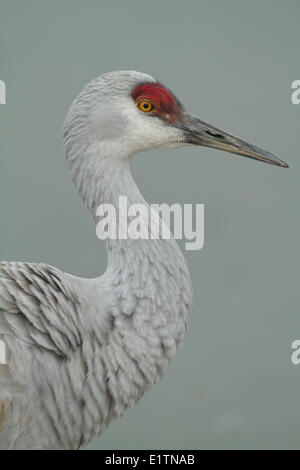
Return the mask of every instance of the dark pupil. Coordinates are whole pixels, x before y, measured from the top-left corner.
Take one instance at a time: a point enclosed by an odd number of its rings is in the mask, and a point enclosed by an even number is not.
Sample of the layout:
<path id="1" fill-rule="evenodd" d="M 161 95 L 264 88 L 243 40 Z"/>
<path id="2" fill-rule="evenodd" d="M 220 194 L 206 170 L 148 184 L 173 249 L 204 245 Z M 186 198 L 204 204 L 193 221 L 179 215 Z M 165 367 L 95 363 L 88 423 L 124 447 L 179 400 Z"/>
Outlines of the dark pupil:
<path id="1" fill-rule="evenodd" d="M 148 103 L 144 103 L 144 109 L 148 109 L 149 105 Z"/>

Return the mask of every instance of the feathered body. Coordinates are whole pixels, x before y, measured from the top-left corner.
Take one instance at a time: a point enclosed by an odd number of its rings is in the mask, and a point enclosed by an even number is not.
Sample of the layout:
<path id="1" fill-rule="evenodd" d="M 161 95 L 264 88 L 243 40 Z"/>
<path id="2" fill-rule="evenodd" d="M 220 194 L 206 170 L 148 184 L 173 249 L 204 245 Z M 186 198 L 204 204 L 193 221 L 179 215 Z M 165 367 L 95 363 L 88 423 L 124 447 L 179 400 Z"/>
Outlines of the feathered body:
<path id="1" fill-rule="evenodd" d="M 17 263 L 0 263 L 0 337 L 7 346 L 7 365 L 0 366 L 0 449 L 76 449 L 86 444 L 105 429 L 109 423 L 137 401 L 160 377 L 184 337 L 187 315 L 191 301 L 191 286 L 189 274 L 183 257 L 174 240 L 118 240 L 107 240 L 108 264 L 104 275 L 94 279 L 77 278 L 45 264 Z M 64 136 L 65 151 L 74 183 L 96 222 L 96 210 L 100 203 L 117 204 L 119 196 L 127 195 L 128 203 L 145 202 L 131 176 L 128 157 L 141 149 L 163 146 L 164 135 L 160 137 L 158 127 L 154 140 L 149 129 L 147 142 L 138 143 L 139 125 L 133 123 L 132 143 L 127 140 L 131 109 L 121 112 L 111 107 L 112 101 L 118 97 L 118 103 L 131 99 L 128 91 L 144 81 L 155 82 L 151 77 L 135 72 L 120 72 L 104 75 L 87 86 L 72 106 L 65 123 Z M 171 129 L 172 146 L 179 145 L 179 132 Z"/>
<path id="2" fill-rule="evenodd" d="M 5 342 L 7 353 L 7 364 L 0 366 L 0 449 L 77 449 L 102 432 L 110 422 L 138 400 L 160 377 L 183 339 L 192 295 L 190 277 L 183 257 L 174 239 L 124 239 L 106 240 L 108 263 L 103 275 L 94 279 L 77 278 L 45 264 L 13 263 L 0 263 L 0 340 Z M 64 149 L 74 183 L 88 209 L 97 223 L 97 206 L 108 203 L 118 206 L 120 196 L 127 196 L 128 204 L 141 203 L 148 207 L 131 176 L 129 164 L 130 157 L 140 151 L 159 148 L 174 148 L 185 145 L 199 145 L 212 147 L 283 167 L 288 165 L 271 154 L 211 126 L 188 113 L 171 92 L 149 75 L 131 71 L 106 73 L 86 86 L 71 107 L 64 125 Z"/>

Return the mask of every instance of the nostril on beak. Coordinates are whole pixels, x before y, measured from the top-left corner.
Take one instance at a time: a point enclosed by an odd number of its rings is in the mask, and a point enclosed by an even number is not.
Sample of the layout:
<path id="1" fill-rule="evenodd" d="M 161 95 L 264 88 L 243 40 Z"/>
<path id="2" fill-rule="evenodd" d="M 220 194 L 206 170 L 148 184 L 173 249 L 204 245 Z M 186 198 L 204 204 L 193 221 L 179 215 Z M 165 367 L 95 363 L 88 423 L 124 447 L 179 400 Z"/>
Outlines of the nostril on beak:
<path id="1" fill-rule="evenodd" d="M 224 136 L 223 135 L 212 131 L 207 129 L 208 130 L 205 130 L 206 133 L 211 136 L 216 138 L 223 139 L 224 139 Z"/>

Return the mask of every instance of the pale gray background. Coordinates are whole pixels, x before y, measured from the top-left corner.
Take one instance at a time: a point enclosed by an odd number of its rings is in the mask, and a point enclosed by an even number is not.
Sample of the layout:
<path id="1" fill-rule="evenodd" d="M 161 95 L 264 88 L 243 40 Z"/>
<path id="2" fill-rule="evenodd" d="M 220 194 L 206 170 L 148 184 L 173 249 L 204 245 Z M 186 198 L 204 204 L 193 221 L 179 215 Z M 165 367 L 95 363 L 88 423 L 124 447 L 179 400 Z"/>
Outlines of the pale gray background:
<path id="1" fill-rule="evenodd" d="M 290 163 L 289 171 L 209 149 L 194 148 L 143 153 L 134 158 L 133 172 L 148 201 L 206 203 L 206 239 L 203 251 L 185 253 L 192 275 L 195 292 L 186 340 L 163 381 L 89 447 L 111 449 L 156 448 L 300 448 L 300 367 L 291 365 L 291 341 L 300 338 L 299 283 L 300 198 L 299 179 L 299 129 L 300 107 L 291 104 L 291 82 L 299 78 L 300 0 L 226 0 L 152 1 L 80 0 L 0 0 L 0 78 L 7 83 L 7 105 L 0 105 L 0 207 L 1 221 L 0 260 L 43 261 L 80 276 L 94 276 L 103 272 L 107 260 L 103 243 L 97 240 L 93 223 L 74 190 L 63 156 L 61 145 L 62 123 L 71 102 L 86 82 L 106 71 L 121 69 L 135 69 L 152 74 L 172 89 L 191 111 L 200 117 L 253 143 L 264 147 Z"/>

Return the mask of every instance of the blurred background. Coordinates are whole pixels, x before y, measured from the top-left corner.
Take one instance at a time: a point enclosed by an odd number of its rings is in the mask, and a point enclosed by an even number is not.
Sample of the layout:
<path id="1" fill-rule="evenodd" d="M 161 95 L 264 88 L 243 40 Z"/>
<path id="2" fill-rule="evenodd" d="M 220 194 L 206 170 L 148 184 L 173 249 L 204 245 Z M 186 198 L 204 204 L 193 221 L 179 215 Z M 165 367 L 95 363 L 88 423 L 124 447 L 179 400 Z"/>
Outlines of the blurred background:
<path id="1" fill-rule="evenodd" d="M 300 367 L 291 363 L 291 342 L 300 338 L 299 283 L 300 198 L 299 177 L 299 129 L 300 107 L 291 103 L 291 83 L 299 78 L 300 4 L 298 0 L 187 0 L 126 0 L 26 0 L 0 0 L 0 77 L 7 85 L 7 104 L 0 106 L 0 260 L 47 262 L 75 275 L 90 277 L 102 274 L 106 264 L 105 244 L 97 239 L 94 224 L 73 187 L 62 152 L 62 123 L 72 101 L 87 82 L 108 70 L 133 69 L 149 73 L 169 87 L 190 110 L 201 118 L 250 142 L 267 149 L 290 164 L 290 170 L 282 169 L 210 149 L 192 148 L 139 154 L 132 162 L 133 175 L 148 202 L 205 203 L 205 245 L 202 251 L 185 253 L 194 284 L 194 304 L 185 342 L 161 383 L 88 447 L 94 449 L 180 449 L 299 448 L 300 402 Z"/>

